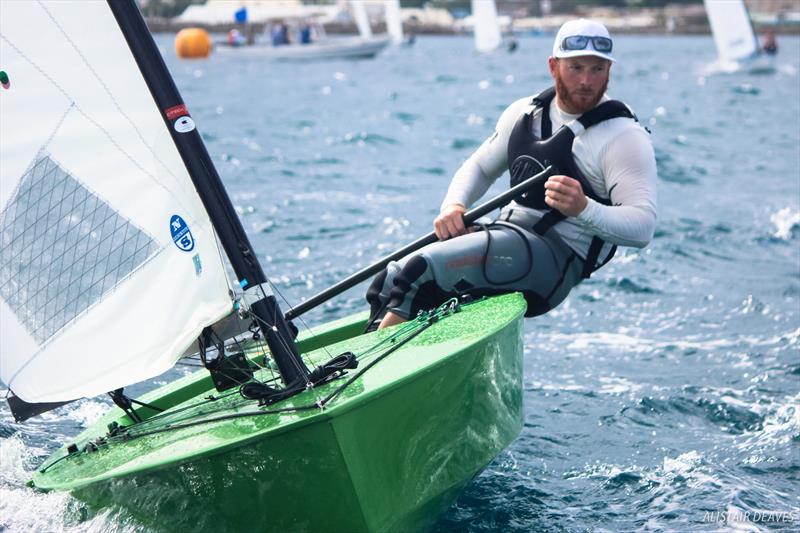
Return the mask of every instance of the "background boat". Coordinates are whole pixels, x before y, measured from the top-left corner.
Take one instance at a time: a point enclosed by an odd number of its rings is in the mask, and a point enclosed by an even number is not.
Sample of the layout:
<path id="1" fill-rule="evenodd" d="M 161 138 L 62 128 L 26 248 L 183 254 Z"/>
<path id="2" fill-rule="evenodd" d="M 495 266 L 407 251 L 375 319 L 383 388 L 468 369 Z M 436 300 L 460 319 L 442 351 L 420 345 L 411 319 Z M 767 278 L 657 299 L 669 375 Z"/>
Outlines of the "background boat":
<path id="1" fill-rule="evenodd" d="M 485 53 L 491 52 L 498 48 L 502 42 L 502 38 L 498 21 L 497 10 L 494 0 L 472 0 L 471 4 L 472 14 L 473 32 L 475 44 L 475 48 L 478 52 Z"/>
<path id="2" fill-rule="evenodd" d="M 718 54 L 718 60 L 710 69 L 723 72 L 734 72 L 742 69 L 755 74 L 763 73 L 768 74 L 775 71 L 775 62 L 773 56 L 762 53 L 761 48 L 746 7 L 743 0 L 704 0 L 705 6 Z"/>
<path id="3" fill-rule="evenodd" d="M 352 59 L 373 58 L 387 47 L 390 43 L 390 38 L 385 36 L 365 37 L 345 37 L 327 38 L 307 44 L 292 44 L 280 46 L 273 46 L 269 44 L 257 44 L 231 47 L 221 44 L 216 46 L 216 50 L 228 54 L 232 53 L 254 55 L 268 59 L 287 61 L 307 61 L 333 59 Z"/>
<path id="4" fill-rule="evenodd" d="M 328 37 L 322 25 L 310 19 L 299 20 L 291 19 L 278 21 L 274 24 L 284 24 L 284 31 L 291 31 L 292 37 L 284 44 L 270 43 L 267 35 L 257 39 L 254 43 L 231 46 L 225 40 L 217 43 L 217 49 L 224 52 L 256 54 L 267 59 L 290 61 L 326 60 L 339 58 L 350 59 L 360 59 L 373 58 L 390 44 L 393 38 L 398 38 L 397 29 L 398 19 L 388 26 L 395 34 L 374 36 L 372 32 L 364 3 L 360 0 L 350 0 L 348 4 L 359 32 L 358 37 Z M 299 36 L 301 26 L 313 26 L 310 31 L 314 38 L 308 42 L 301 42 Z M 386 10 L 387 16 L 391 15 L 399 17 L 399 7 L 396 11 L 387 3 Z M 399 36 L 402 41 L 402 25 Z"/>

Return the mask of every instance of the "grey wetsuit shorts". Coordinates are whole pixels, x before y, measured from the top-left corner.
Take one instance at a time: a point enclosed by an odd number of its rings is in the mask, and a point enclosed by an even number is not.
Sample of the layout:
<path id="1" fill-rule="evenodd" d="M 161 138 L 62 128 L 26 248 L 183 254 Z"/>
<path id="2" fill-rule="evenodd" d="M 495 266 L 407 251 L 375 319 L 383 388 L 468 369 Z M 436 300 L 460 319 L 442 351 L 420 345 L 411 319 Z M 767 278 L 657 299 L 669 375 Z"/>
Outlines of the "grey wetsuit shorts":
<path id="1" fill-rule="evenodd" d="M 388 310 L 407 319 L 412 318 L 421 310 L 434 308 L 450 298 L 467 294 L 476 297 L 519 291 L 523 293 L 528 302 L 527 317 L 545 313 L 562 302 L 572 288 L 582 280 L 583 261 L 552 229 L 543 236 L 531 231 L 538 218 L 529 212 L 506 207 L 494 222 L 469 234 L 431 244 L 397 262 L 390 263 L 385 270 L 377 275 L 367 293 L 373 320 L 377 320 Z"/>

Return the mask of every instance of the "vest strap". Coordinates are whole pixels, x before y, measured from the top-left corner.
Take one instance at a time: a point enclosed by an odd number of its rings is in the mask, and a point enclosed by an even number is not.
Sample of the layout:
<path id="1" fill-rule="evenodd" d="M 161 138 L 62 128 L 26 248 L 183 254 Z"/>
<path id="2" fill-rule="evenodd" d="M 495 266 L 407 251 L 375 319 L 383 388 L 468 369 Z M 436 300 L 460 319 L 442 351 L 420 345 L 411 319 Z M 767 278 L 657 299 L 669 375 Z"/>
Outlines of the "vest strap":
<path id="1" fill-rule="evenodd" d="M 635 116 L 625 104 L 617 100 L 610 100 L 600 104 L 594 108 L 581 115 L 577 120 L 587 129 L 594 125 L 607 120 L 615 118 L 629 118 L 638 121 Z"/>
<path id="2" fill-rule="evenodd" d="M 541 138 L 546 139 L 552 136 L 552 122 L 550 118 L 548 110 L 550 102 L 552 101 L 556 94 L 555 87 L 549 87 L 533 98 L 532 103 L 535 109 L 542 108 L 541 121 Z M 531 122 L 532 124 L 533 113 L 530 113 Z"/>
<path id="3" fill-rule="evenodd" d="M 617 249 L 617 245 L 613 245 L 607 257 L 599 264 L 598 263 L 599 255 L 605 242 L 597 236 L 593 237 L 588 250 L 582 273 L 582 279 L 586 279 L 590 278 L 591 274 L 609 262 L 614 255 Z"/>
<path id="4" fill-rule="evenodd" d="M 536 107 L 542 107 L 550 103 L 555 96 L 556 92 L 554 86 L 552 86 L 535 95 L 530 103 Z"/>
<path id="5" fill-rule="evenodd" d="M 567 218 L 559 210 L 551 209 L 544 214 L 538 222 L 532 228 L 534 232 L 540 235 L 544 235 L 548 231 L 557 223 Z"/>

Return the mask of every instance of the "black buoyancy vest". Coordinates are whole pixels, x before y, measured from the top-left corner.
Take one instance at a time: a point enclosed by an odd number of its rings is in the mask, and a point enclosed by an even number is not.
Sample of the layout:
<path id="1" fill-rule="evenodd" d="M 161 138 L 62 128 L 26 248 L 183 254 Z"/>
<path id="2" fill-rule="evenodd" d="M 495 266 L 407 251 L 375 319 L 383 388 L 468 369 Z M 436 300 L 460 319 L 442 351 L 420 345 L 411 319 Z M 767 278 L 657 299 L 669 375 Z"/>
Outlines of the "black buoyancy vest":
<path id="1" fill-rule="evenodd" d="M 542 171 L 552 164 L 558 173 L 572 177 L 579 182 L 586 196 L 604 205 L 611 205 L 610 199 L 600 197 L 594 190 L 588 180 L 578 167 L 575 161 L 572 150 L 576 134 L 568 125 L 564 125 L 553 135 L 549 112 L 550 103 L 556 95 L 555 90 L 552 86 L 532 99 L 533 110 L 522 115 L 515 124 L 510 135 L 508 146 L 508 161 L 512 187 L 530 177 Z M 543 234 L 555 224 L 567 217 L 556 210 L 551 209 L 544 201 L 545 195 L 544 183 L 515 199 L 514 201 L 528 207 L 548 211 L 533 229 L 539 234 Z M 629 118 L 637 121 L 635 116 L 624 103 L 616 100 L 605 101 L 576 119 L 584 129 L 614 118 Z M 601 265 L 595 266 L 604 242 L 599 238 L 594 236 L 586 257 L 583 277 L 588 278 L 592 272 L 609 261 L 616 250 L 615 245 Z M 541 140 L 532 133 L 532 122 L 535 110 L 542 108 L 541 121 Z"/>

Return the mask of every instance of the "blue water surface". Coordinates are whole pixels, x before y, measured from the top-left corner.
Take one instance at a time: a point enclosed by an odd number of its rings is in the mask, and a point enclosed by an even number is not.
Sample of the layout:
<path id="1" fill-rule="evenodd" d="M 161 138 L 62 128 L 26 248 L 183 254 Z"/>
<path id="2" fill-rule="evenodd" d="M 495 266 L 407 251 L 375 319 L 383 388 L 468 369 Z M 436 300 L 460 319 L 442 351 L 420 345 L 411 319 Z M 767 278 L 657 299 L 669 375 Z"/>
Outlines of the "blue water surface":
<path id="1" fill-rule="evenodd" d="M 774 72 L 721 74 L 708 67 L 716 57 L 711 37 L 624 36 L 616 38 L 610 95 L 628 102 L 651 130 L 659 168 L 659 222 L 655 238 L 646 250 L 628 249 L 573 292 L 566 302 L 548 315 L 525 322 L 524 428 L 519 438 L 479 475 L 435 526 L 435 532 L 626 531 L 714 531 L 740 527 L 756 531 L 800 527 L 800 38 L 782 37 Z M 552 42 L 546 37 L 521 37 L 518 51 L 476 55 L 467 37 L 419 37 L 412 48 L 392 48 L 374 60 L 292 64 L 221 52 L 205 60 L 186 61 L 175 58 L 170 35 L 156 38 L 269 276 L 292 305 L 430 230 L 453 171 L 489 135 L 506 104 L 549 86 L 546 58 Z M 133 521 L 112 512 L 87 518 L 78 503 L 63 494 L 36 494 L 24 486 L 33 467 L 107 408 L 105 399 L 86 400 L 18 426 L 4 405 L 0 410 L 0 531 L 138 531 Z M 307 315 L 308 324 L 336 318 L 365 308 L 363 285 Z M 507 185 L 503 177 L 491 191 L 498 192 Z"/>

